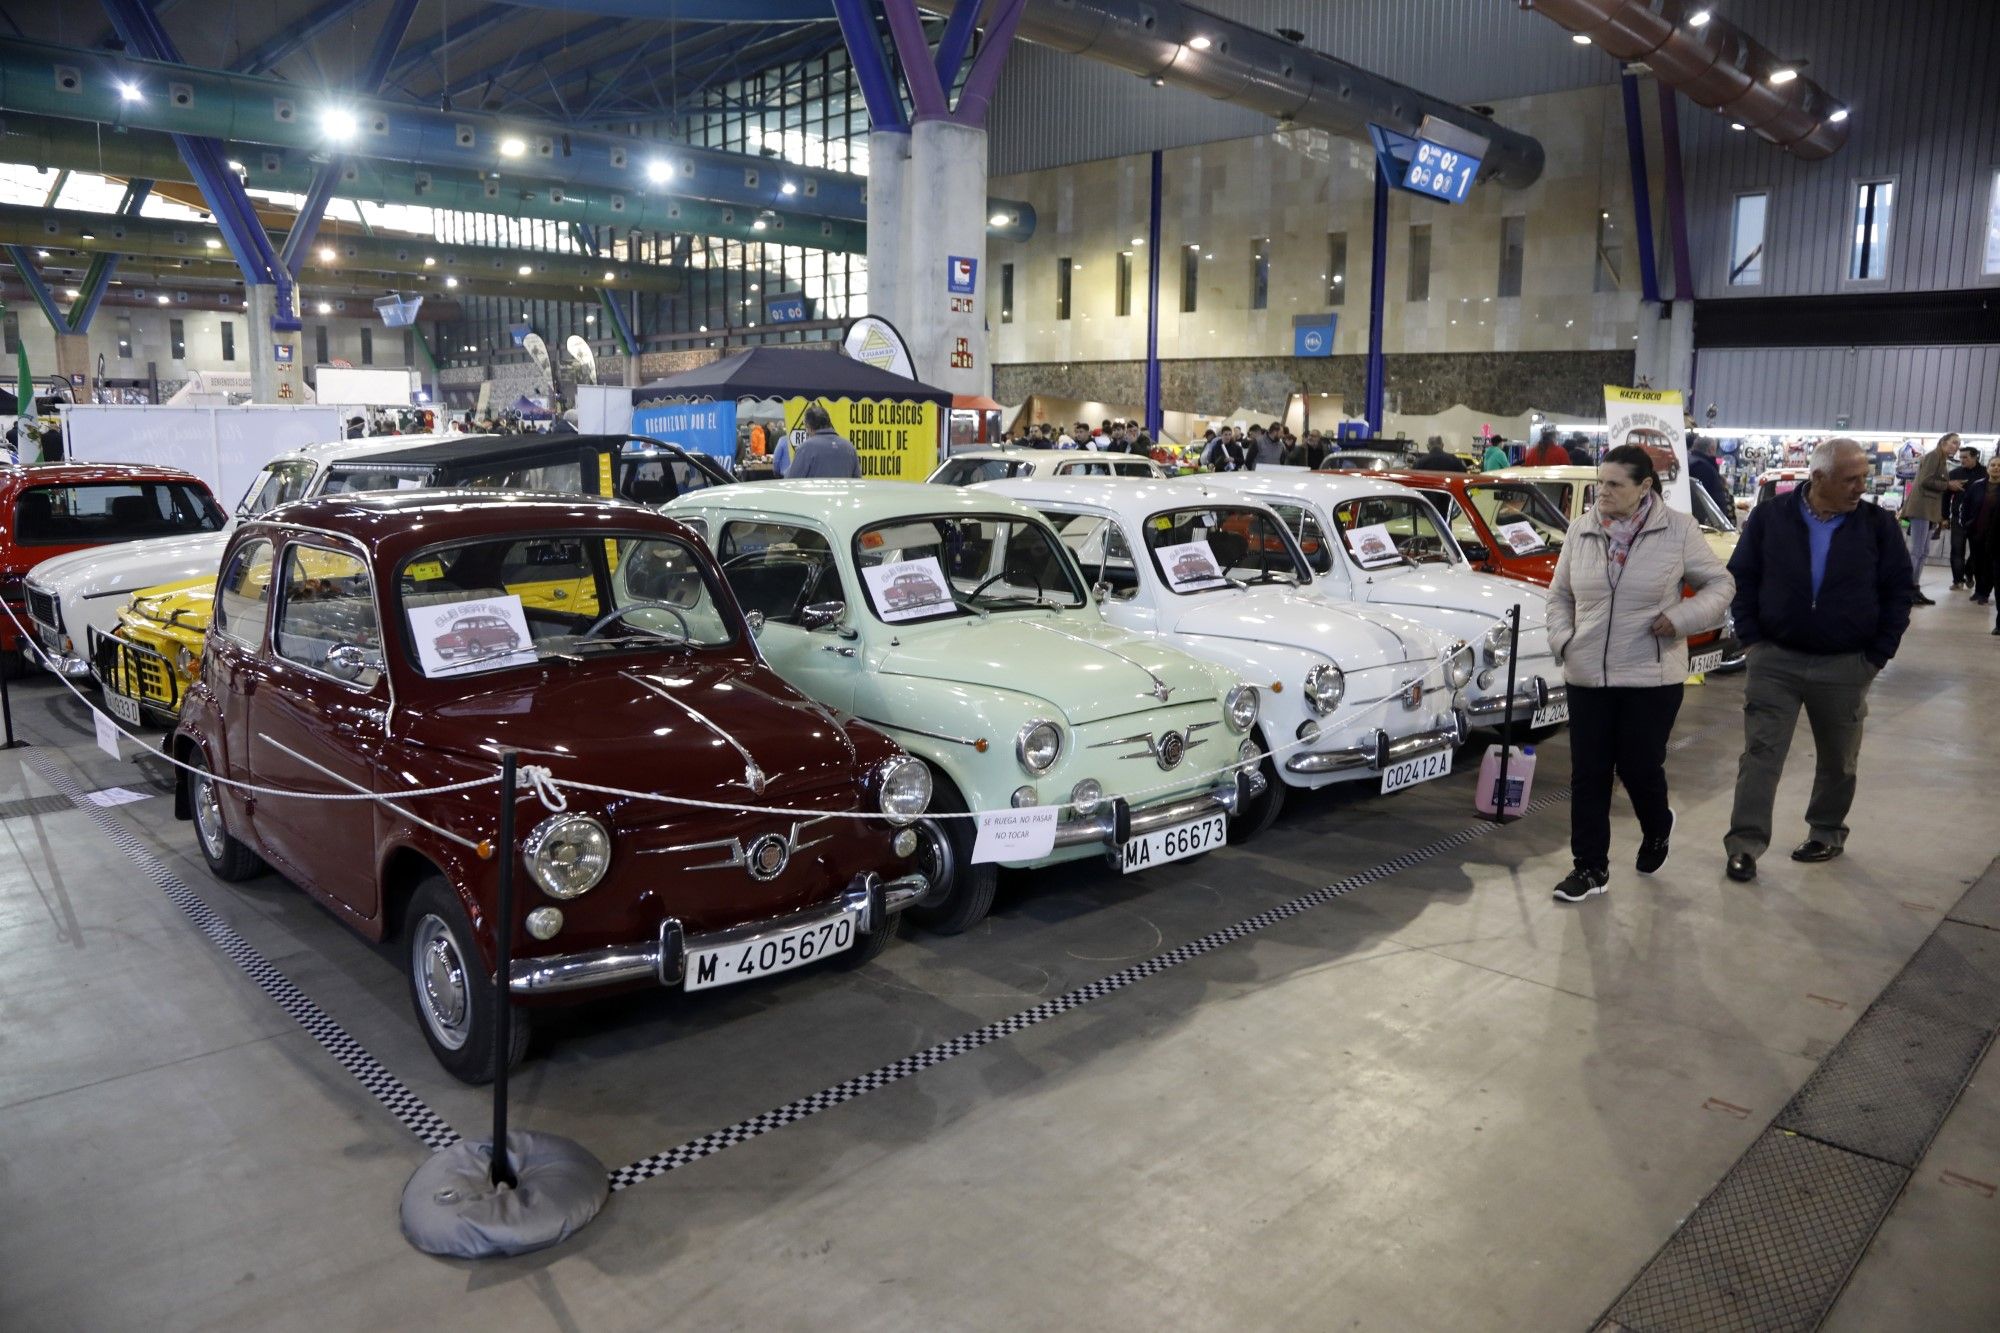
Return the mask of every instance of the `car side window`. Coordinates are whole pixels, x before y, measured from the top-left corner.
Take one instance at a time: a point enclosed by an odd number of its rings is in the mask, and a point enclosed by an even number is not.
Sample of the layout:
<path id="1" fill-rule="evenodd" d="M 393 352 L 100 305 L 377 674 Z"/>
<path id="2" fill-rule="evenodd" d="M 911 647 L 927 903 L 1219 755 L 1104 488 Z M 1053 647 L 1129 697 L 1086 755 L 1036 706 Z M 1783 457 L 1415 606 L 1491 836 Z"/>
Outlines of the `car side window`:
<path id="1" fill-rule="evenodd" d="M 739 521 L 723 523 L 714 547 L 730 587 L 745 612 L 761 612 L 768 623 L 798 625 L 805 606 L 846 600 L 835 557 L 827 538 L 815 528 L 794 524 Z"/>
<path id="2" fill-rule="evenodd" d="M 1088 582 L 1109 584 L 1109 596 L 1115 600 L 1129 600 L 1137 595 L 1138 574 L 1130 542 L 1114 520 L 1094 515 L 1067 514 L 1060 511 L 1043 511 L 1043 517 L 1055 527 L 1065 548 L 1082 569 Z"/>
<path id="3" fill-rule="evenodd" d="M 1424 491 L 1420 493 L 1431 500 L 1446 518 L 1454 539 L 1462 545 L 1468 543 L 1483 545 L 1483 541 L 1474 525 L 1452 493 L 1443 491 Z"/>
<path id="4" fill-rule="evenodd" d="M 1333 564 L 1330 547 L 1317 520 L 1305 507 L 1273 502 L 1270 507 L 1281 517 L 1296 539 L 1310 566 L 1316 573 L 1324 574 L 1332 572 Z"/>
<path id="5" fill-rule="evenodd" d="M 360 688 L 370 688 L 380 679 L 382 668 L 379 627 L 368 568 L 361 558 L 345 551 L 294 543 L 285 550 L 278 615 L 273 641 L 277 656 Z"/>
<path id="6" fill-rule="evenodd" d="M 213 629 L 246 646 L 255 647 L 260 643 L 268 621 L 273 553 L 273 543 L 260 539 L 247 542 L 240 546 L 219 581 L 213 619 Z"/>

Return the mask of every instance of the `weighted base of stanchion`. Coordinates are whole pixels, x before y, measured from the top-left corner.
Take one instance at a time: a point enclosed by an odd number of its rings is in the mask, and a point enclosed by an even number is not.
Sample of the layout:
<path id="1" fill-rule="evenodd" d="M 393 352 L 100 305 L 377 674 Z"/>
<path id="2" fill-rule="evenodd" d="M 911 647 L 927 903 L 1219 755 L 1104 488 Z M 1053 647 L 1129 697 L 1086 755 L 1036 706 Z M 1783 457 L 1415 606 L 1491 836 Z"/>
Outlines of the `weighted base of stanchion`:
<path id="1" fill-rule="evenodd" d="M 584 1148 L 569 1139 L 533 1131 L 517 1131 L 507 1134 L 509 1157 L 519 1182 L 518 1187 L 495 1186 L 491 1181 L 491 1141 L 465 1139 L 439 1151 L 418 1168 L 405 1186 L 400 1209 L 401 1227 L 410 1244 L 428 1253 L 461 1259 L 521 1255 L 557 1244 L 584 1226 L 600 1211 L 609 1196 L 606 1167 Z"/>

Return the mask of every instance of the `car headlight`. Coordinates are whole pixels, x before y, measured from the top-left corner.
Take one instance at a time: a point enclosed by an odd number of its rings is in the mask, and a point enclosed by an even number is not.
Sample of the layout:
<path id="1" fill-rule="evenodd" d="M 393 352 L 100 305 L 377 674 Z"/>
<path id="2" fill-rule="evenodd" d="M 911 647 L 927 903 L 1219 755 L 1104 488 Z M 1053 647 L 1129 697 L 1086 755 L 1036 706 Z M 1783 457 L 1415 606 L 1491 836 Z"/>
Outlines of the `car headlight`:
<path id="1" fill-rule="evenodd" d="M 1239 685 L 1230 690 L 1226 697 L 1225 708 L 1227 719 L 1234 730 L 1245 733 L 1256 723 L 1260 705 L 1259 695 L 1255 686 Z"/>
<path id="2" fill-rule="evenodd" d="M 529 874 L 547 895 L 564 900 L 578 897 L 599 883 L 608 869 L 611 850 L 609 834 L 599 822 L 586 816 L 564 813 L 545 819 L 530 833 L 523 846 L 523 858 Z"/>
<path id="3" fill-rule="evenodd" d="M 1310 709 L 1319 716 L 1330 714 L 1338 705 L 1344 696 L 1345 686 L 1344 674 L 1338 666 L 1330 663 L 1320 663 L 1309 670 L 1304 681 L 1304 693 Z"/>
<path id="4" fill-rule="evenodd" d="M 1032 775 L 1039 776 L 1047 772 L 1055 765 L 1062 751 L 1062 731 L 1054 721 L 1039 719 L 1027 724 L 1018 734 L 1015 747 L 1017 758 L 1023 769 Z"/>
<path id="5" fill-rule="evenodd" d="M 897 756 L 883 762 L 877 769 L 878 803 L 881 812 L 894 823 L 903 824 L 913 821 L 927 810 L 933 787 L 929 768 L 923 761 L 909 756 Z"/>
<path id="6" fill-rule="evenodd" d="M 193 676 L 198 660 L 190 648 L 183 646 L 177 652 L 177 662 L 182 675 Z"/>
<path id="7" fill-rule="evenodd" d="M 1497 623 L 1486 632 L 1483 638 L 1481 655 L 1485 664 L 1490 667 L 1500 667 L 1506 665 L 1511 655 L 1510 638 L 1508 625 Z"/>
<path id="8" fill-rule="evenodd" d="M 1451 650 L 1446 660 L 1446 674 L 1449 685 L 1455 691 L 1463 688 L 1472 677 L 1474 669 L 1474 656 L 1470 647 L 1461 643 L 1457 645 Z"/>

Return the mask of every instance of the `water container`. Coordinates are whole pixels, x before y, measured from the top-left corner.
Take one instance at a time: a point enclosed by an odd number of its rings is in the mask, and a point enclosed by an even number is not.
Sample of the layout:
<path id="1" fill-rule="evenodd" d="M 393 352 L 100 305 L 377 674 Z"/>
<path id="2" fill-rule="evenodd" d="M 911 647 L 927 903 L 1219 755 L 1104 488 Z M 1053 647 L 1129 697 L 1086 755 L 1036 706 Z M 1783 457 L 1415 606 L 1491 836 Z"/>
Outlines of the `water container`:
<path id="1" fill-rule="evenodd" d="M 1503 812 L 1499 798 L 1500 768 L 1503 746 L 1496 744 L 1488 747 L 1479 771 L 1475 794 L 1475 811 L 1489 816 L 1500 812 L 1512 817 L 1521 814 L 1530 800 L 1535 763 L 1535 748 L 1531 745 L 1513 747 L 1508 763 L 1506 782 L 1507 790 Z"/>

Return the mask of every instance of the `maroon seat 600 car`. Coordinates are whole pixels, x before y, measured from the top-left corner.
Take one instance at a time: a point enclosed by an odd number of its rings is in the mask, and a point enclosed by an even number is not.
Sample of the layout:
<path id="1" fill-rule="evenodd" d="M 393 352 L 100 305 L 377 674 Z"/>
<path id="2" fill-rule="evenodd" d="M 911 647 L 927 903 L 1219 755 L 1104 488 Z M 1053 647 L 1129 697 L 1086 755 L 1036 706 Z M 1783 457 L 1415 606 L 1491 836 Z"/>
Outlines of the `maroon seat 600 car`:
<path id="1" fill-rule="evenodd" d="M 689 529 L 650 510 L 610 500 L 418 492 L 344 496 L 287 504 L 235 531 L 220 568 L 211 634 L 173 742 L 185 771 L 175 812 L 194 821 L 203 858 L 223 880 L 247 878 L 269 862 L 370 940 L 401 933 L 412 1001 L 429 1046 L 448 1071 L 473 1083 L 492 1078 L 497 860 L 476 850 L 498 834 L 498 787 L 394 801 L 310 801 L 231 788 L 216 776 L 292 792 L 383 792 L 446 785 L 495 773 L 502 747 L 566 780 L 745 805 L 870 818 L 743 814 L 571 791 L 561 812 L 524 789 L 515 810 L 519 838 L 510 991 L 520 1005 L 652 984 L 695 990 L 744 981 L 835 955 L 850 962 L 874 955 L 894 934 L 896 913 L 929 889 L 911 861 L 930 791 L 928 771 L 877 731 L 810 701 L 765 666 L 711 556 Z M 520 650 L 443 657 L 436 638 L 473 614 L 526 633 Z"/>

